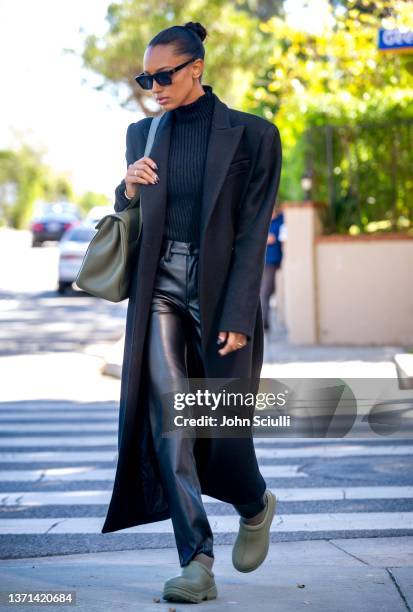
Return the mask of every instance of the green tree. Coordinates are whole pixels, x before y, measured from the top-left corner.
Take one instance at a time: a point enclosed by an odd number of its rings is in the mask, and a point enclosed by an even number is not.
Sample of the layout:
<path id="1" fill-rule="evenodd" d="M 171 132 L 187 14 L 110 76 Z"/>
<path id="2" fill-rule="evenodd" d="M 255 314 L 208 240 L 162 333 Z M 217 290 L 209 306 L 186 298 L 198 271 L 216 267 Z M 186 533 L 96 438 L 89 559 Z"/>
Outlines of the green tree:
<path id="1" fill-rule="evenodd" d="M 155 6 L 140 0 L 125 0 L 110 5 L 107 12 L 108 31 L 102 38 L 92 35 L 86 36 L 83 54 L 84 65 L 103 78 L 97 89 L 114 88 L 125 95 L 121 105 L 138 104 L 147 115 L 153 113 L 152 94 L 137 87 L 133 77 L 143 70 L 142 59 L 148 41 L 163 28 L 191 20 L 202 22 L 207 28 L 205 82 L 212 82 L 215 90 L 230 106 L 260 115 L 277 124 L 282 136 L 284 162 L 279 198 L 298 199 L 302 197 L 300 178 L 305 168 L 306 134 L 310 128 L 349 126 L 355 128 L 363 122 L 381 122 L 410 119 L 413 114 L 413 92 L 412 77 L 404 67 L 404 57 L 381 54 L 377 49 L 377 35 L 379 27 L 413 29 L 413 18 L 407 1 L 399 0 L 326 0 L 319 16 L 317 31 L 304 31 L 285 17 L 282 1 L 240 0 L 232 2 L 221 0 L 193 0 L 190 4 L 180 1 L 162 0 Z M 359 147 L 360 159 L 366 161 L 375 151 L 371 141 Z M 343 157 L 337 169 L 338 174 L 352 161 Z M 312 156 L 320 156 L 316 149 Z M 404 165 L 409 158 L 404 156 Z"/>
<path id="2" fill-rule="evenodd" d="M 76 200 L 80 207 L 82 211 L 86 214 L 92 207 L 99 206 L 107 206 L 111 204 L 111 203 L 106 195 L 90 191 L 87 191 L 77 198 Z"/>
<path id="3" fill-rule="evenodd" d="M 143 56 L 149 40 L 161 30 L 175 24 L 183 24 L 188 21 L 201 21 L 209 32 L 206 40 L 207 52 L 205 71 L 203 75 L 203 82 L 213 81 L 215 90 L 223 95 L 228 102 L 239 106 L 245 94 L 251 86 L 255 73 L 263 65 L 262 46 L 263 33 L 259 29 L 260 18 L 254 15 L 254 2 L 246 3 L 244 9 L 236 2 L 230 2 L 222 0 L 194 0 L 190 3 L 180 1 L 160 0 L 155 4 L 138 0 L 125 0 L 121 3 L 110 4 L 107 13 L 108 30 L 102 38 L 92 34 L 86 36 L 82 57 L 85 66 L 103 78 L 103 82 L 95 87 L 99 90 L 106 89 L 113 91 L 113 85 L 117 87 L 119 92 L 125 91 L 125 98 L 119 102 L 124 106 L 130 106 L 131 102 L 138 104 L 146 114 L 154 114 L 154 109 L 151 92 L 142 90 L 135 82 L 134 77 L 143 70 Z"/>
<path id="4" fill-rule="evenodd" d="M 413 16 L 406 3 L 380 0 L 374 4 L 367 2 L 368 10 L 364 11 L 357 6 L 361 2 L 346 2 L 345 10 L 336 10 L 325 0 L 324 15 L 317 32 L 304 32 L 285 20 L 275 17 L 260 26 L 270 37 L 271 52 L 268 63 L 259 74 L 245 101 L 245 110 L 260 114 L 277 123 L 282 135 L 284 159 L 283 172 L 283 195 L 292 199 L 302 199 L 300 178 L 306 168 L 306 134 L 314 128 L 345 128 L 353 129 L 353 133 L 346 136 L 350 139 L 341 152 L 336 151 L 334 173 L 348 176 L 355 161 L 350 158 L 355 155 L 362 171 L 359 177 L 357 200 L 364 208 L 357 213 L 361 226 L 367 226 L 371 218 L 386 208 L 392 211 L 392 226 L 397 225 L 397 217 L 407 215 L 406 202 L 412 201 L 408 193 L 412 186 L 411 179 L 406 178 L 403 188 L 396 193 L 389 169 L 397 156 L 402 175 L 411 163 L 411 144 L 400 135 L 400 143 L 389 129 L 383 136 L 360 131 L 365 123 L 379 125 L 411 120 L 413 116 L 413 78 L 404 67 L 404 58 L 397 55 L 381 54 L 377 48 L 378 28 L 383 27 L 391 29 L 401 27 L 413 29 Z M 327 163 L 325 153 L 327 140 L 324 136 L 309 154 L 325 168 Z M 353 195 L 345 190 L 337 196 L 341 199 L 341 214 L 346 215 Z M 328 179 L 324 174 L 315 195 L 327 199 Z M 381 183 L 385 204 L 374 201 L 374 191 Z M 370 192 L 369 204 L 359 200 Z M 385 157 L 395 148 L 392 160 Z M 413 209 L 410 203 L 410 217 Z"/>
<path id="5" fill-rule="evenodd" d="M 72 186 L 68 178 L 63 174 L 58 174 L 43 162 L 43 152 L 36 149 L 26 143 L 21 143 L 17 150 L 6 150 L 0 151 L 0 198 L 4 191 L 1 186 L 9 184 L 15 185 L 15 201 L 11 203 L 0 201 L 0 213 L 3 222 L 12 227 L 19 229 L 27 227 L 33 214 L 33 206 L 36 200 L 54 201 L 63 199 L 72 201 L 74 197 Z"/>
<path id="6" fill-rule="evenodd" d="M 72 185 L 69 178 L 64 174 L 58 174 L 51 168 L 47 166 L 43 166 L 42 183 L 42 190 L 44 200 L 52 202 L 58 200 L 64 200 L 73 201 L 75 196 Z"/>
<path id="7" fill-rule="evenodd" d="M 25 227 L 31 214 L 32 205 L 35 199 L 41 196 L 42 192 L 42 167 L 39 153 L 27 145 L 23 145 L 19 151 L 1 151 L 0 156 L 1 160 L 0 183 L 11 183 L 16 185 L 16 199 L 14 203 L 5 209 L 7 223 L 13 227 L 18 228 Z"/>

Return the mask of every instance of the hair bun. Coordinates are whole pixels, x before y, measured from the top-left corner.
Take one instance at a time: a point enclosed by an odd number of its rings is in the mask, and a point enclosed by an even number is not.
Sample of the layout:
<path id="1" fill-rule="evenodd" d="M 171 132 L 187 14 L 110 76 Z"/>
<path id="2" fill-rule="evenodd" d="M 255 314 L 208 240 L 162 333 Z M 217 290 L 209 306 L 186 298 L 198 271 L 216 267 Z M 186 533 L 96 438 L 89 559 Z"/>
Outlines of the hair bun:
<path id="1" fill-rule="evenodd" d="M 189 29 L 195 33 L 201 40 L 202 41 L 206 38 L 207 32 L 206 28 L 200 23 L 198 22 L 189 22 L 185 23 L 184 27 Z"/>

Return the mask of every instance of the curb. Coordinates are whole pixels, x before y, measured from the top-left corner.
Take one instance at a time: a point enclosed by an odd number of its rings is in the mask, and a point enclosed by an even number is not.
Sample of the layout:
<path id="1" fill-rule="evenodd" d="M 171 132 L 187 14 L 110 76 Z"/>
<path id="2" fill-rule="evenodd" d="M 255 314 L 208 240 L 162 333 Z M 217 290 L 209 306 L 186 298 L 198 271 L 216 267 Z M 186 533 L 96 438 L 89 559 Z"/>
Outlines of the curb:
<path id="1" fill-rule="evenodd" d="M 101 374 L 113 377 L 121 380 L 124 343 L 125 338 L 124 334 L 118 341 L 110 343 L 90 344 L 85 347 L 84 352 L 92 356 L 99 357 L 104 361 L 100 368 Z"/>
<path id="2" fill-rule="evenodd" d="M 399 353 L 394 356 L 394 361 L 396 365 L 397 372 L 399 380 L 399 385 L 401 389 L 413 389 L 413 353 Z"/>

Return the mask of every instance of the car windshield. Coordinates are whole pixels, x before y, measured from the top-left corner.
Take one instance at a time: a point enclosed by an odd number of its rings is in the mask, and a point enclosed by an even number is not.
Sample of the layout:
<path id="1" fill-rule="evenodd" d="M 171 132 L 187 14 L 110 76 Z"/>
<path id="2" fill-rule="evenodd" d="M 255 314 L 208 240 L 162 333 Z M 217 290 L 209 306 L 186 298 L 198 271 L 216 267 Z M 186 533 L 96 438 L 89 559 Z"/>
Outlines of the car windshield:
<path id="1" fill-rule="evenodd" d="M 64 237 L 64 239 L 76 242 L 88 242 L 92 239 L 95 234 L 97 230 L 93 228 L 78 228 L 69 231 Z"/>

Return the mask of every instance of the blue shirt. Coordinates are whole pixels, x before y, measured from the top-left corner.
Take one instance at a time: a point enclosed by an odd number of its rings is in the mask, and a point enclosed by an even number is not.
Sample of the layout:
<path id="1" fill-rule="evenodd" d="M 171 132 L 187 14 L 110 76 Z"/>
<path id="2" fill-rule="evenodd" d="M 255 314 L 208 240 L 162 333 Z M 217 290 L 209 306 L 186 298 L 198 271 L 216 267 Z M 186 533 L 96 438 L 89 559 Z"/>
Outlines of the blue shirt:
<path id="1" fill-rule="evenodd" d="M 271 220 L 269 231 L 269 233 L 276 235 L 276 240 L 274 244 L 267 244 L 265 264 L 281 264 L 282 258 L 282 243 L 279 239 L 281 225 L 284 223 L 284 216 L 281 211 L 275 218 Z"/>

